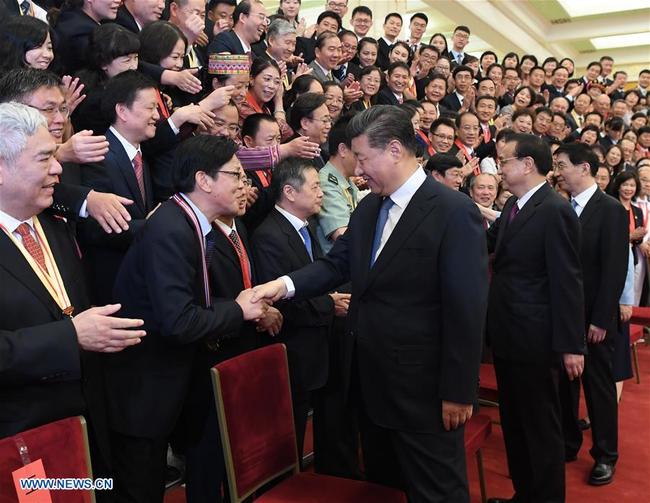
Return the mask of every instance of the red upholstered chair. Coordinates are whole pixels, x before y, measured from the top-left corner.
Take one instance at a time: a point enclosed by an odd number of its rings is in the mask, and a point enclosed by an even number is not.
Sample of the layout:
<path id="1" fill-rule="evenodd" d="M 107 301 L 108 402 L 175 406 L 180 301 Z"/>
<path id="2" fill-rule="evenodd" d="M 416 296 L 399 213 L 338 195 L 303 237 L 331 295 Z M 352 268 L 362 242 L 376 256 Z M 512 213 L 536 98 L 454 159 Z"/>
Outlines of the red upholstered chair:
<path id="1" fill-rule="evenodd" d="M 0 440 L 0 503 L 13 503 L 18 501 L 12 473 L 27 464 L 41 459 L 46 478 L 92 478 L 92 471 L 85 418 L 79 416 L 64 419 L 17 434 Z M 50 495 L 53 503 L 88 503 L 96 501 L 93 491 L 51 490 Z"/>
<path id="2" fill-rule="evenodd" d="M 479 384 L 479 402 L 484 405 L 494 406 L 498 406 L 499 399 L 498 394 L 497 384 L 494 366 L 492 363 L 481 363 L 480 367 Z"/>
<path id="3" fill-rule="evenodd" d="M 492 432 L 492 425 L 491 420 L 488 416 L 479 414 L 474 416 L 465 424 L 465 445 L 466 457 L 469 459 L 471 455 L 476 455 L 482 503 L 486 503 L 487 499 L 486 492 L 486 488 L 483 465 L 482 453 L 481 449 Z"/>
<path id="4" fill-rule="evenodd" d="M 295 436 L 286 348 L 281 344 L 275 344 L 239 356 L 214 366 L 212 372 L 219 424 L 227 470 L 231 503 L 238 503 L 253 494 L 257 502 L 270 503 L 305 501 L 312 503 L 377 503 L 407 502 L 406 496 L 400 491 L 370 483 L 308 473 L 299 473 L 298 457 Z M 281 481 L 263 494 L 254 495 L 260 488 L 273 480 L 282 477 Z"/>

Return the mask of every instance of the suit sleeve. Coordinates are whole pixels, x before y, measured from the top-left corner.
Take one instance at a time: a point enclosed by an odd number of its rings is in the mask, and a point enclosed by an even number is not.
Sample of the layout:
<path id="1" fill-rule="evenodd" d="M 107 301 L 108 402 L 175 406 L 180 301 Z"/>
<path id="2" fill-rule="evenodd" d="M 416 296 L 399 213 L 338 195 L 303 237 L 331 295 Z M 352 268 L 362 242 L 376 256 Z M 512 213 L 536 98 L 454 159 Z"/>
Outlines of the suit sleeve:
<path id="1" fill-rule="evenodd" d="M 440 273 L 442 297 L 441 314 L 442 321 L 441 340 L 441 369 L 439 395 L 442 400 L 468 404 L 473 403 L 476 398 L 483 335 L 487 306 L 488 275 L 485 236 L 480 213 L 470 202 L 462 205 L 451 214 L 441 243 L 438 269 Z"/>
<path id="2" fill-rule="evenodd" d="M 0 330 L 0 387 L 19 385 L 50 380 L 66 380 L 80 378 L 80 353 L 74 326 L 71 320 L 66 319 L 32 327 L 12 331 Z"/>
<path id="3" fill-rule="evenodd" d="M 629 229 L 626 212 L 619 203 L 616 206 L 611 208 L 607 207 L 601 225 L 600 241 L 599 245 L 602 265 L 599 277 L 600 281 L 596 298 L 592 311 L 592 319 L 586 321 L 600 328 L 608 328 L 618 312 L 618 302 L 625 284 L 629 251 Z"/>
<path id="4" fill-rule="evenodd" d="M 322 326 L 330 323 L 334 310 L 334 304 L 332 298 L 320 291 L 316 296 L 300 296 L 305 300 L 296 300 L 283 301 L 277 305 L 288 323 L 295 326 Z M 253 241 L 256 269 L 260 282 L 270 281 L 290 272 L 293 268 L 291 263 L 282 247 L 266 233 L 254 234 Z"/>
<path id="5" fill-rule="evenodd" d="M 83 204 L 86 200 L 91 189 L 87 187 L 63 183 L 59 183 L 54 186 L 53 203 L 50 209 L 54 214 L 76 221 L 80 219 L 79 213 Z"/>
<path id="6" fill-rule="evenodd" d="M 546 228 L 544 245 L 548 275 L 551 313 L 551 346 L 553 351 L 560 354 L 568 353 L 577 354 L 584 354 L 586 350 L 584 327 L 584 296 L 582 280 L 582 269 L 579 256 L 580 242 L 580 226 L 577 216 L 568 204 L 550 206 L 548 213 L 549 222 Z"/>
<path id="7" fill-rule="evenodd" d="M 160 321 L 160 334 L 176 344 L 188 344 L 207 337 L 219 338 L 223 334 L 231 333 L 237 330 L 243 321 L 243 312 L 235 300 L 214 302 L 208 309 L 197 304 L 193 287 L 194 278 L 201 274 L 194 235 L 189 228 L 183 230 L 159 229 L 157 233 L 152 232 L 141 237 L 150 241 L 144 248 L 141 266 L 144 270 L 148 292 L 155 318 Z"/>

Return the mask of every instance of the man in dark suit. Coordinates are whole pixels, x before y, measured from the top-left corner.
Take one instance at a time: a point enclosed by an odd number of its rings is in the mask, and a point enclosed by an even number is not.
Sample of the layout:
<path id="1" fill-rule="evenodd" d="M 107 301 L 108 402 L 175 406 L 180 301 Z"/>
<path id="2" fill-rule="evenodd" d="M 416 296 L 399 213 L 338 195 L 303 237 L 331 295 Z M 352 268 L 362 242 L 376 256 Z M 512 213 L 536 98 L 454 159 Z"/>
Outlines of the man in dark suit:
<path id="1" fill-rule="evenodd" d="M 312 142 L 322 146 L 327 142 L 328 135 L 332 125 L 332 120 L 326 104 L 326 98 L 324 95 L 315 93 L 304 93 L 297 98 L 292 108 L 292 112 L 290 118 L 290 125 L 295 132 L 295 137 L 302 136 L 306 137 Z M 321 154 L 312 160 L 312 164 L 318 169 L 322 168 L 327 161 Z"/>
<path id="2" fill-rule="evenodd" d="M 472 70 L 468 66 L 460 65 L 454 68 L 452 72 L 453 79 L 455 84 L 455 88 L 454 92 L 445 96 L 440 103 L 440 106 L 457 113 L 462 108 L 468 111 L 472 106 L 475 93 L 472 86 L 473 76 Z"/>
<path id="3" fill-rule="evenodd" d="M 272 60 L 278 63 L 284 72 L 281 76 L 285 92 L 290 88 L 293 80 L 293 70 L 288 67 L 288 64 L 292 58 L 296 45 L 296 30 L 289 22 L 281 18 L 277 18 L 271 23 L 267 31 L 267 47 L 264 52 L 260 55 L 263 59 Z"/>
<path id="4" fill-rule="evenodd" d="M 111 301 L 114 281 L 125 253 L 135 237 L 144 225 L 147 215 L 153 208 L 154 203 L 152 183 L 148 165 L 142 155 L 141 144 L 155 135 L 159 114 L 157 110 L 157 91 L 153 82 L 136 71 L 127 71 L 116 76 L 107 83 L 102 101 L 102 112 L 112 125 L 106 133 L 109 144 L 109 151 L 102 163 L 83 166 L 81 170 L 82 184 L 96 191 L 114 193 L 134 201 L 128 208 L 131 219 L 128 232 L 106 234 L 94 220 L 82 221 L 79 226 L 80 241 L 91 287 L 91 297 L 94 303 L 102 304 Z"/>
<path id="5" fill-rule="evenodd" d="M 222 32 L 216 35 L 208 47 L 207 52 L 208 55 L 217 53 L 240 54 L 246 54 L 252 51 L 251 45 L 259 41 L 266 28 L 268 21 L 266 14 L 266 10 L 262 2 L 257 0 L 242 0 L 237 6 L 233 14 L 234 23 L 233 30 Z"/>
<path id="6" fill-rule="evenodd" d="M 185 431 L 186 495 L 188 503 L 213 503 L 221 501 L 222 485 L 226 478 L 226 470 L 222 449 L 210 369 L 220 362 L 255 349 L 277 335 L 282 325 L 282 316 L 276 308 L 270 307 L 263 319 L 256 323 L 243 320 L 225 333 L 219 343 L 207 343 L 199 346 L 188 397 L 181 422 Z M 257 272 L 246 230 L 240 218 L 246 210 L 246 199 L 249 188 L 248 179 L 242 168 L 221 170 L 215 184 L 215 195 L 221 202 L 214 224 L 214 248 L 211 255 L 209 271 L 211 292 L 213 297 L 224 300 L 236 299 L 241 292 L 256 283 Z M 233 181 L 238 175 L 237 190 L 233 191 Z"/>
<path id="7" fill-rule="evenodd" d="M 481 217 L 470 199 L 439 184 L 419 168 L 415 157 L 416 142 L 408 113 L 394 106 L 376 106 L 352 118 L 348 131 L 358 163 L 356 173 L 367 181 L 373 194 L 365 197 L 351 216 L 348 229 L 336 242 L 327 256 L 296 272 L 255 289 L 256 298 L 313 297 L 352 279 L 352 295 L 341 365 L 343 386 L 351 404 L 360 408 L 360 424 L 366 474 L 370 481 L 406 488 L 410 502 L 469 501 L 462 426 L 471 415 L 476 393 L 487 288 L 487 258 Z"/>
<path id="8" fill-rule="evenodd" d="M 560 146 L 555 153 L 559 186 L 571 194 L 573 207 L 580 220 L 582 235 L 580 253 L 582 265 L 585 303 L 585 328 L 588 343 L 582 380 L 592 431 L 593 446 L 590 452 L 595 461 L 589 480 L 592 485 L 603 485 L 612 481 L 618 454 L 618 421 L 615 379 L 612 373 L 615 339 L 618 335 L 618 304 L 625 282 L 629 249 L 629 226 L 626 212 L 620 203 L 599 190 L 594 178 L 599 166 L 597 157 L 587 145 L 579 143 Z M 564 433 L 567 460 L 575 459 L 582 443 L 582 433 L 578 425 L 578 409 L 580 394 L 579 380 L 570 381 L 562 378 L 561 382 Z"/>
<path id="9" fill-rule="evenodd" d="M 21 104 L 8 103 L 0 105 L 0 268 L 0 307 L 3 314 L 0 328 L 0 437 L 4 437 L 60 419 L 84 413 L 90 421 L 94 467 L 103 466 L 96 450 L 96 432 L 101 420 L 96 414 L 92 368 L 87 367 L 89 352 L 113 352 L 138 343 L 145 334 L 142 330 L 127 330 L 142 325 L 142 320 L 130 320 L 110 317 L 120 306 L 110 305 L 89 309 L 82 270 L 74 239 L 65 221 L 44 212 L 53 202 L 53 188 L 62 169 L 54 156 L 56 144 L 48 131 L 45 119 L 34 109 Z M 21 137 L 25 143 L 15 141 Z"/>
<path id="10" fill-rule="evenodd" d="M 378 92 L 377 100 L 377 104 L 386 105 L 396 105 L 401 104 L 404 100 L 403 92 L 407 88 L 410 77 L 410 71 L 408 65 L 402 62 L 394 62 L 389 66 L 387 71 L 386 86 Z"/>
<path id="11" fill-rule="evenodd" d="M 164 203 L 152 214 L 126 254 L 115 282 L 114 297 L 122 304 L 122 313 L 140 313 L 149 332 L 148 343 L 105 360 L 105 377 L 115 484 L 115 495 L 117 499 L 147 503 L 162 503 L 167 443 L 179 420 L 188 394 L 197 351 L 206 340 L 215 343 L 241 325 L 242 321 L 258 319 L 266 312 L 266 306 L 250 303 L 251 290 L 244 291 L 234 300 L 217 300 L 211 294 L 208 268 L 214 247 L 214 230 L 211 224 L 219 213 L 220 198 L 216 197 L 218 179 L 225 175 L 231 183 L 230 191 L 243 191 L 243 182 L 226 172 L 242 170 L 236 157 L 237 145 L 229 139 L 205 135 L 187 139 L 177 150 L 173 168 L 173 178 L 179 193 Z"/>
<path id="12" fill-rule="evenodd" d="M 138 0 L 125 0 L 123 4 L 119 7 L 115 22 L 126 28 L 137 35 L 144 26 L 152 22 L 159 21 L 165 7 L 165 0 L 148 0 L 144 1 Z"/>
<path id="13" fill-rule="evenodd" d="M 307 161 L 297 158 L 291 158 L 281 162 L 274 170 L 272 189 L 277 204 L 264 222 L 257 228 L 253 237 L 253 245 L 260 282 L 271 280 L 308 264 L 323 255 L 315 233 L 309 229 L 308 219 L 319 212 L 323 195 L 317 170 Z M 320 425 L 320 411 L 314 394 L 326 385 L 328 375 L 328 335 L 335 312 L 343 317 L 346 313 L 350 294 L 333 293 L 321 295 L 302 301 L 282 303 L 279 308 L 284 318 L 284 323 L 278 342 L 286 343 L 292 388 L 292 396 L 298 448 L 301 455 L 310 404 L 314 405 L 314 426 Z M 317 457 L 320 446 L 314 445 L 314 452 Z M 315 441 L 324 438 L 315 432 Z"/>
<path id="14" fill-rule="evenodd" d="M 316 41 L 319 36 L 325 32 L 338 33 L 342 27 L 342 21 L 340 16 L 335 11 L 327 10 L 318 15 L 316 26 L 314 33 L 311 37 L 297 37 L 295 55 L 302 57 L 306 64 L 310 64 L 315 58 L 315 51 Z"/>
<path id="15" fill-rule="evenodd" d="M 378 51 L 376 63 L 377 66 L 384 71 L 387 70 L 390 64 L 389 57 L 389 53 L 392 46 L 397 40 L 401 31 L 403 23 L 402 17 L 398 12 L 393 12 L 386 15 L 383 26 L 384 36 L 380 37 L 378 41 Z"/>
<path id="16" fill-rule="evenodd" d="M 468 55 L 463 51 L 469 43 L 470 38 L 470 29 L 466 26 L 456 26 L 452 35 L 452 46 L 449 52 L 449 58 L 451 62 L 452 69 L 457 66 L 461 66 L 466 64 Z"/>
<path id="17" fill-rule="evenodd" d="M 315 59 L 308 65 L 312 70 L 312 75 L 322 84 L 328 81 L 340 82 L 333 74 L 333 70 L 338 67 L 341 57 L 341 42 L 339 38 L 335 33 L 329 32 L 324 32 L 318 36 L 315 45 Z"/>
<path id="18" fill-rule="evenodd" d="M 499 404 L 509 469 L 515 491 L 513 500 L 496 499 L 492 501 L 539 501 L 559 503 L 565 501 L 564 444 L 562 433 L 558 388 L 558 371 L 566 372 L 570 380 L 580 376 L 583 368 L 585 347 L 583 312 L 584 307 L 580 258 L 580 229 L 578 220 L 570 205 L 547 184 L 545 176 L 552 166 L 551 152 L 547 144 L 541 139 L 532 135 L 518 134 L 507 141 L 499 156 L 503 179 L 514 196 L 508 200 L 499 219 L 487 231 L 489 251 L 495 253 L 490 289 L 487 324 L 488 341 L 492 348 L 499 392 Z"/>
<path id="19" fill-rule="evenodd" d="M 357 50 L 357 38 L 353 31 L 346 30 L 342 30 L 337 34 L 341 42 L 341 57 L 339 66 L 333 70 L 333 75 L 338 81 L 343 82 L 350 73 L 355 79 L 353 80 L 358 80 L 361 72 L 361 68 L 357 64 L 352 61 L 356 56 Z"/>

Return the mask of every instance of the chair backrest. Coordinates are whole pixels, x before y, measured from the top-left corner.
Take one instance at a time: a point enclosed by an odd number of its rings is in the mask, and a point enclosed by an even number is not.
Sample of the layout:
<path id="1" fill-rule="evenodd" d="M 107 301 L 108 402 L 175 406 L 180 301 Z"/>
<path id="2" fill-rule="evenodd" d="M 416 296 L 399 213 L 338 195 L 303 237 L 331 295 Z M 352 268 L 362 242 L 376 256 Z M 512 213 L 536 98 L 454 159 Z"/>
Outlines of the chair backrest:
<path id="1" fill-rule="evenodd" d="M 80 416 L 64 419 L 22 432 L 0 440 L 0 503 L 13 503 L 19 501 L 12 473 L 30 463 L 41 460 L 46 478 L 93 478 L 85 419 Z M 49 492 L 53 503 L 94 503 L 95 497 L 93 490 L 54 490 Z"/>
<path id="2" fill-rule="evenodd" d="M 283 344 L 273 344 L 225 361 L 213 367 L 212 372 L 218 418 L 228 478 L 231 502 L 240 502 L 266 483 L 287 472 L 298 472 L 298 460 L 286 349 Z"/>

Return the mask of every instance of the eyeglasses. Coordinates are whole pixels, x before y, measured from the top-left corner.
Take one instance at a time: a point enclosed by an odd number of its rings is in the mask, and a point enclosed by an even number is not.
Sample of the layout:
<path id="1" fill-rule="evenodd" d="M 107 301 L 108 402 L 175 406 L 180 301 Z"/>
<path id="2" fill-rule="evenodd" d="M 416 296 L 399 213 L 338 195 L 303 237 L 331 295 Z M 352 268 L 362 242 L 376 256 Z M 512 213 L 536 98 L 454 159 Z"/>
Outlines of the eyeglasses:
<path id="1" fill-rule="evenodd" d="M 250 186 L 251 182 L 244 172 L 236 171 L 231 171 L 221 170 L 217 173 L 222 173 L 230 175 L 236 177 L 238 180 L 238 182 L 242 182 L 245 186 Z"/>
<path id="2" fill-rule="evenodd" d="M 318 121 L 326 125 L 328 124 L 332 124 L 333 121 L 331 117 L 325 117 L 323 118 L 308 118 L 311 120 Z"/>
<path id="3" fill-rule="evenodd" d="M 343 49 L 349 50 L 356 51 L 358 46 L 355 44 L 343 43 L 342 46 Z"/>
<path id="4" fill-rule="evenodd" d="M 342 9 L 347 7 L 347 1 L 345 2 L 338 2 L 328 1 L 327 3 L 328 7 L 331 7 L 338 8 Z"/>
<path id="5" fill-rule="evenodd" d="M 512 160 L 519 159 L 521 159 L 519 157 L 515 156 L 507 158 L 497 158 L 497 165 L 500 167 L 504 166 L 506 164 Z"/>
<path id="6" fill-rule="evenodd" d="M 226 123 L 218 119 L 215 119 L 214 122 L 215 128 L 220 129 L 224 128 L 225 127 L 231 132 L 237 135 L 240 131 L 240 126 L 236 124 L 228 124 L 226 127 Z"/>
<path id="7" fill-rule="evenodd" d="M 45 108 L 33 107 L 38 110 L 44 115 L 50 118 L 56 116 L 57 112 L 60 113 L 63 118 L 66 119 L 69 117 L 70 113 L 69 108 L 65 104 L 58 107 L 54 106 L 50 106 Z"/>
<path id="8" fill-rule="evenodd" d="M 257 16 L 267 27 L 270 23 L 270 20 L 265 14 L 261 13 L 258 13 L 254 14 L 249 14 Z"/>
<path id="9" fill-rule="evenodd" d="M 472 126 L 466 125 L 459 128 L 466 132 L 475 132 L 480 130 L 480 127 L 478 126 Z"/>
<path id="10" fill-rule="evenodd" d="M 432 133 L 432 135 L 438 138 L 442 141 L 454 142 L 455 138 L 454 136 L 448 136 L 441 134 L 436 133 Z"/>

